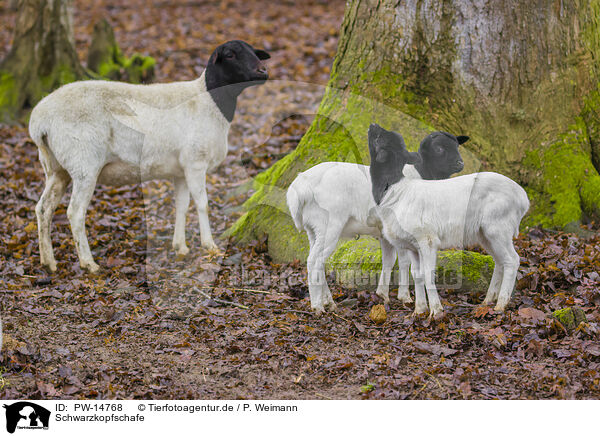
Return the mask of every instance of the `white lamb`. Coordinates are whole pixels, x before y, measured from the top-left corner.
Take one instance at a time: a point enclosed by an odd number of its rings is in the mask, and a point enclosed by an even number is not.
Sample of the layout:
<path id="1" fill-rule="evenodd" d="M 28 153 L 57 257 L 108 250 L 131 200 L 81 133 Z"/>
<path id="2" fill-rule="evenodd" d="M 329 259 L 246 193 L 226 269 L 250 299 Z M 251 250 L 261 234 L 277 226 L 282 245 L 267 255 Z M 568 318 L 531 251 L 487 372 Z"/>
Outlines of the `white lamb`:
<path id="1" fill-rule="evenodd" d="M 317 165 L 299 174 L 289 187 L 287 193 L 287 202 L 291 215 L 298 230 L 305 230 L 309 238 L 310 250 L 307 263 L 311 307 L 318 313 L 324 312 L 326 306 L 335 310 L 335 304 L 325 278 L 325 262 L 333 252 L 340 238 L 350 238 L 360 235 L 369 235 L 380 239 L 382 254 L 382 269 L 376 293 L 388 303 L 389 286 L 391 273 L 398 254 L 399 274 L 398 300 L 407 303 L 411 302 L 408 273 L 410 260 L 405 250 L 395 250 L 381 235 L 379 227 L 368 221 L 369 213 L 376 206 L 371 193 L 371 182 L 368 166 L 350 163 L 336 162 L 326 162 Z M 469 139 L 465 136 L 456 136 L 443 132 L 434 132 L 426 137 L 420 144 L 419 153 L 423 159 L 419 165 L 406 167 L 404 172 L 407 177 L 434 179 L 443 179 L 462 170 L 464 164 L 458 150 L 458 146 Z"/>
<path id="2" fill-rule="evenodd" d="M 529 206 L 529 200 L 523 188 L 505 176 L 490 172 L 475 173 L 446 180 L 432 181 L 407 178 L 402 176 L 404 164 L 416 164 L 420 159 L 419 154 L 407 152 L 402 136 L 373 124 L 369 130 L 370 170 L 373 196 L 378 206 L 376 210 L 382 225 L 382 235 L 397 249 L 407 249 L 419 266 L 413 269 L 414 281 L 425 282 L 431 317 L 443 310 L 435 285 L 436 254 L 439 249 L 450 248 L 460 248 L 470 245 L 479 244 L 493 256 L 495 265 L 492 278 L 483 304 L 490 304 L 496 301 L 495 310 L 503 311 L 510 300 L 515 281 L 520 259 L 513 245 L 513 238 L 519 234 L 519 225 Z M 422 287 L 416 287 L 415 314 L 425 313 L 427 309 L 427 303 Z M 395 174 L 397 180 L 390 184 L 390 177 Z"/>
<path id="3" fill-rule="evenodd" d="M 105 81 L 82 81 L 63 86 L 42 100 L 32 111 L 29 127 L 30 134 L 39 149 L 39 156 L 46 175 L 46 187 L 36 207 L 41 263 L 54 272 L 56 267 L 50 236 L 52 216 L 69 183 L 73 179 L 73 191 L 67 211 L 81 266 L 93 273 L 99 269 L 92 257 L 85 232 L 85 215 L 96 184 L 125 185 L 158 178 L 173 180 L 175 187 L 176 218 L 173 245 L 178 254 L 185 255 L 188 251 L 185 240 L 185 216 L 189 205 L 191 193 L 197 208 L 202 246 L 211 250 L 216 249 L 210 229 L 207 211 L 206 174 L 222 162 L 228 150 L 227 137 L 239 94 L 248 86 L 264 83 L 269 76 L 260 61 L 270 57 L 268 53 L 254 48 L 242 41 L 228 41 L 214 51 L 203 74 L 197 80 L 165 84 L 139 85 Z"/>

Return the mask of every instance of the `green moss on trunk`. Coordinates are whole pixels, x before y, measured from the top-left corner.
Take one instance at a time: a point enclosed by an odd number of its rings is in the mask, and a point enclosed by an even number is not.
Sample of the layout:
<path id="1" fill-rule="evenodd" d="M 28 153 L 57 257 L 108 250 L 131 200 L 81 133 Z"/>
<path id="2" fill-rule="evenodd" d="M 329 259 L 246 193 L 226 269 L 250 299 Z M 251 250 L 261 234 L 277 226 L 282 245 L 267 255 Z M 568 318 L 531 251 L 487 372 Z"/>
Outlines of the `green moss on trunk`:
<path id="1" fill-rule="evenodd" d="M 86 73 L 80 64 L 73 46 L 72 23 L 68 1 L 20 0 L 12 48 L 0 64 L 0 121 L 11 121 L 18 120 L 44 96 L 57 87 L 83 77 Z"/>
<path id="2" fill-rule="evenodd" d="M 557 320 L 569 331 L 571 331 L 578 327 L 581 322 L 586 322 L 587 320 L 584 311 L 579 307 L 566 307 L 568 308 L 559 309 L 553 312 L 552 316 Z"/>
<path id="3" fill-rule="evenodd" d="M 448 2 L 434 0 L 425 8 L 423 2 L 409 3 L 400 8 L 395 1 L 383 0 L 374 8 L 367 2 L 351 0 L 347 6 L 338 49 L 328 88 L 315 120 L 295 151 L 256 178 L 254 186 L 256 192 L 245 205 L 247 214 L 227 233 L 240 242 L 268 235 L 270 252 L 279 260 L 303 257 L 306 250 L 305 236 L 297 237 L 285 204 L 285 191 L 298 173 L 322 161 L 342 161 L 368 163 L 366 136 L 369 123 L 375 122 L 402 133 L 411 149 L 416 149 L 421 138 L 434 129 L 469 135 L 472 140 L 460 149 L 467 163 L 464 173 L 490 169 L 505 174 L 526 187 L 533 208 L 521 225 L 542 225 L 546 227 L 572 226 L 589 217 L 597 217 L 600 209 L 600 126 L 599 69 L 597 60 L 600 56 L 600 0 L 566 3 L 557 9 L 551 3 L 537 4 L 522 2 L 517 4 L 491 3 L 484 8 L 467 1 Z"/>
<path id="4" fill-rule="evenodd" d="M 102 77 L 112 80 L 121 80 L 133 83 L 148 83 L 152 81 L 154 77 L 155 60 L 151 57 L 142 55 L 138 53 L 134 53 L 131 58 L 125 57 L 116 41 L 113 30 L 107 20 L 103 19 L 94 25 L 94 31 L 92 37 L 92 41 L 88 55 L 87 65 L 90 70 L 98 74 Z"/>
<path id="5" fill-rule="evenodd" d="M 342 242 L 327 264 L 327 270 L 335 272 L 338 283 L 350 288 L 365 288 L 372 289 L 376 287 L 381 269 L 381 254 L 379 241 L 369 237 L 362 237 L 357 240 L 353 240 Z M 486 292 L 494 267 L 493 259 L 489 256 L 469 251 L 452 250 L 438 252 L 436 275 L 436 284 L 440 288 L 458 289 L 478 294 Z M 397 287 L 397 266 L 392 283 L 392 287 Z"/>
<path id="6" fill-rule="evenodd" d="M 538 173 L 538 177 L 532 179 L 527 190 L 532 200 L 533 207 L 525 221 L 529 225 L 540 224 L 546 227 L 556 227 L 561 228 L 571 223 L 579 223 L 585 215 L 592 217 L 600 217 L 600 178 L 591 160 L 590 145 L 585 122 L 579 117 L 567 133 L 561 135 L 559 139 L 546 148 L 529 152 L 524 163 Z"/>

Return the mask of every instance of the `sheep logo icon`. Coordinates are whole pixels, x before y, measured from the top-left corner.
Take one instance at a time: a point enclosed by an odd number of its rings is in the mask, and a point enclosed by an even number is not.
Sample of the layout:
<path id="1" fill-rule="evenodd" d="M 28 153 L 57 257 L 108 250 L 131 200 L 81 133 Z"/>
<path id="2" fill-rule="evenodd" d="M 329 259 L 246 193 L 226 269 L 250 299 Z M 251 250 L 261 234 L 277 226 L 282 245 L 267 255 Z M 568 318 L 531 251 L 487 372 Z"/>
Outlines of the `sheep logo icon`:
<path id="1" fill-rule="evenodd" d="M 6 428 L 9 433 L 14 433 L 17 428 L 22 429 L 48 429 L 50 415 L 50 411 L 41 406 L 38 405 L 31 402 L 23 401 L 3 406 L 6 410 Z"/>

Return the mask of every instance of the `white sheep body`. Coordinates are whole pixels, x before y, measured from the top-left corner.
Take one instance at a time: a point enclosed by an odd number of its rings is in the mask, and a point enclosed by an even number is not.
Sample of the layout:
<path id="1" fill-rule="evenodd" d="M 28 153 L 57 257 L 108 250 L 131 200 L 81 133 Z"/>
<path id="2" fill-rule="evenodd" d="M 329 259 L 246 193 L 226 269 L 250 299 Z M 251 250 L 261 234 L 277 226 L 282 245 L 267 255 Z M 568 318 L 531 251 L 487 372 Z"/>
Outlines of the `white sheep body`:
<path id="1" fill-rule="evenodd" d="M 32 111 L 29 127 L 30 134 L 39 149 L 39 156 L 47 178 L 46 187 L 36 208 L 40 246 L 41 263 L 53 271 L 57 270 L 49 234 L 52 215 L 69 182 L 73 180 L 73 194 L 67 211 L 81 266 L 95 272 L 99 268 L 92 257 L 85 233 L 85 212 L 97 183 L 116 185 L 132 184 L 154 179 L 171 179 L 175 185 L 176 219 L 173 246 L 180 256 L 189 253 L 185 240 L 185 217 L 192 194 L 198 212 L 202 247 L 216 249 L 208 222 L 205 174 L 223 161 L 227 153 L 227 139 L 230 123 L 218 108 L 207 90 L 204 72 L 201 77 L 192 81 L 163 84 L 141 85 L 102 81 L 84 81 L 65 85 L 43 99 Z"/>
<path id="2" fill-rule="evenodd" d="M 311 295 L 311 306 L 318 312 L 322 312 L 326 306 L 335 307 L 324 275 L 324 263 L 334 250 L 339 238 L 352 238 L 359 235 L 369 235 L 380 239 L 381 232 L 378 226 L 370 225 L 369 218 L 370 213 L 376 206 L 371 190 L 371 181 L 369 166 L 342 162 L 324 162 L 300 173 L 287 190 L 287 204 L 296 227 L 307 232 L 311 248 L 307 262 Z M 380 277 L 377 293 L 387 301 L 391 271 L 396 259 L 396 254 L 393 249 L 385 240 L 381 239 L 382 247 L 382 273 Z M 408 289 L 408 275 L 409 259 L 405 257 L 403 252 L 398 252 L 400 275 L 399 299 L 405 302 L 411 301 Z M 420 178 L 418 171 L 411 165 L 406 165 L 403 172 L 405 177 Z"/>
<path id="3" fill-rule="evenodd" d="M 121 185 L 159 178 L 168 179 L 182 176 L 186 163 L 200 160 L 207 161 L 209 171 L 223 162 L 227 152 L 227 136 L 230 124 L 216 106 L 206 89 L 204 75 L 194 81 L 147 85 L 135 85 L 117 82 L 97 81 L 83 81 L 66 85 L 43 99 L 32 111 L 30 123 L 30 133 L 35 143 L 44 146 L 43 136 L 46 136 L 52 156 L 44 156 L 41 162 L 52 165 L 52 158 L 74 178 L 80 173 L 89 173 L 91 165 L 100 167 L 98 182 L 111 185 Z M 94 162 L 89 161 L 90 152 L 96 157 Z"/>
<path id="4" fill-rule="evenodd" d="M 496 265 L 485 303 L 489 304 L 498 297 L 497 310 L 503 310 L 508 303 L 519 263 L 519 258 L 514 249 L 512 238 L 518 235 L 520 222 L 529 207 L 529 201 L 523 188 L 505 176 L 490 172 L 482 172 L 444 180 L 420 180 L 404 178 L 390 187 L 377 208 L 377 212 L 381 221 L 383 236 L 398 249 L 403 248 L 418 252 L 421 265 L 421 279 L 425 280 L 431 315 L 437 314 L 441 308 L 433 280 L 435 269 L 435 257 L 438 249 L 463 247 L 478 244 L 484 247 L 494 258 Z M 428 307 L 423 295 L 417 295 L 415 311 L 421 313 Z"/>

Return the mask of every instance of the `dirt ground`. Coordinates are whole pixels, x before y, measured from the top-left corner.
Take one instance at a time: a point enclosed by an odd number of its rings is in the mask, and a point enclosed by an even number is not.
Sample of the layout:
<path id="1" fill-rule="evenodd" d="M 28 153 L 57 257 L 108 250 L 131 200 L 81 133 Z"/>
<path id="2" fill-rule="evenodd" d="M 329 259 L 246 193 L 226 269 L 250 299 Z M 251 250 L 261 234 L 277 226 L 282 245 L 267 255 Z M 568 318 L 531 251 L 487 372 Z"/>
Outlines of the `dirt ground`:
<path id="1" fill-rule="evenodd" d="M 224 239 L 216 241 L 225 254 L 213 257 L 200 248 L 196 215 L 190 207 L 186 232 L 191 253 L 178 259 L 169 245 L 174 223 L 173 188 L 167 181 L 120 188 L 98 186 L 87 215 L 88 236 L 94 255 L 102 270 L 94 276 L 80 270 L 66 215 L 67 197 L 56 212 L 52 236 L 59 271 L 52 275 L 40 267 L 34 207 L 45 184 L 36 149 L 22 126 L 0 126 L 0 299 L 6 339 L 0 362 L 0 398 L 149 399 L 483 399 L 600 398 L 600 274 L 600 238 L 594 223 L 588 224 L 588 238 L 531 228 L 516 241 L 522 261 L 516 292 L 506 313 L 499 314 L 477 305 L 484 297 L 447 290 L 440 291 L 447 315 L 437 322 L 409 317 L 413 310 L 394 301 L 387 308 L 387 320 L 379 326 L 367 317 L 371 307 L 380 302 L 371 290 L 357 292 L 332 285 L 339 312 L 319 317 L 310 314 L 304 267 L 299 264 L 274 264 L 266 253 L 265 240 L 237 248 Z M 99 1 L 93 9 L 76 5 L 75 25 L 78 50 L 84 60 L 94 20 L 107 16 L 126 55 L 138 51 L 157 58 L 157 81 L 189 80 L 200 74 L 212 49 L 222 41 L 241 38 L 272 53 L 269 68 L 273 83 L 244 92 L 229 138 L 231 147 L 226 161 L 208 179 L 210 216 L 214 235 L 221 235 L 241 214 L 240 206 L 248 196 L 247 181 L 294 148 L 312 119 L 328 78 L 344 10 L 344 1 L 282 2 L 162 2 L 149 9 L 138 0 L 125 3 Z M 580 306 L 587 319 L 571 332 L 551 317 L 553 311 L 570 306 Z M 0 31 L 0 57 L 9 50 L 14 13 L 2 8 L 1 19 L 9 25 Z"/>

